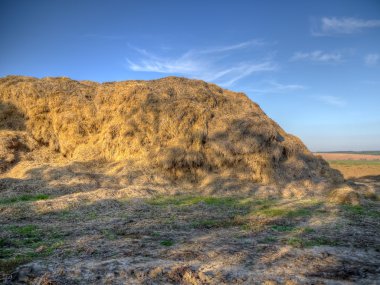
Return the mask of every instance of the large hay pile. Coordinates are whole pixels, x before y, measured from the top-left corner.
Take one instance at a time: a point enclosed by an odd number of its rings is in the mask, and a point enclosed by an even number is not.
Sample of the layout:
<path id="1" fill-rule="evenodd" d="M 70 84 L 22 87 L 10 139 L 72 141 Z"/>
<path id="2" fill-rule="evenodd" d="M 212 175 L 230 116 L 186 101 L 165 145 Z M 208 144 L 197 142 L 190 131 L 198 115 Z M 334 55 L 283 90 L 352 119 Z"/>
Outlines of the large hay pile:
<path id="1" fill-rule="evenodd" d="M 312 155 L 298 138 L 288 134 L 273 121 L 254 103 L 242 93 L 236 93 L 202 81 L 171 77 L 149 81 L 130 81 L 106 83 L 101 84 L 88 81 L 76 81 L 66 78 L 48 78 L 38 79 L 29 77 L 9 76 L 0 79 L 0 171 L 6 170 L 30 153 L 38 153 L 39 149 L 46 148 L 70 161 L 101 160 L 125 162 L 125 164 L 135 164 L 152 169 L 178 180 L 200 181 L 211 175 L 217 175 L 267 184 L 272 183 L 284 184 L 299 180 L 339 182 L 343 179 L 339 173 L 331 169 L 323 159 Z"/>

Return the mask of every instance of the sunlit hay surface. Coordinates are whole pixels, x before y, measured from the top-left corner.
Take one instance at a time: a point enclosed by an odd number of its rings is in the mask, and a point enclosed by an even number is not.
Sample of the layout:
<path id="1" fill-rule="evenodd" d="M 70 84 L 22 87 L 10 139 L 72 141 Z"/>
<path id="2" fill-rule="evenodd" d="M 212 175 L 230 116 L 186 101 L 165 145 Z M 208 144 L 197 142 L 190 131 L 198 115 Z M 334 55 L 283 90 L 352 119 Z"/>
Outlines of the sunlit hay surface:
<path id="1" fill-rule="evenodd" d="M 214 175 L 266 184 L 285 184 L 296 181 L 327 182 L 342 182 L 342 176 L 336 171 L 331 169 L 322 158 L 313 156 L 299 139 L 286 133 L 253 102 L 242 93 L 236 93 L 202 81 L 171 77 L 149 81 L 135 81 L 113 82 L 100 84 L 88 81 L 76 81 L 65 78 L 49 78 L 39 79 L 28 77 L 9 76 L 0 79 L 0 130 L 0 163 L 1 171 L 7 170 L 19 160 L 26 151 L 34 152 L 42 148 L 47 148 L 53 153 L 50 157 L 56 159 L 56 154 L 60 154 L 61 160 L 76 161 L 124 161 L 124 165 L 138 165 L 142 169 L 149 168 L 174 180 L 182 180 L 190 182 L 200 182 Z"/>

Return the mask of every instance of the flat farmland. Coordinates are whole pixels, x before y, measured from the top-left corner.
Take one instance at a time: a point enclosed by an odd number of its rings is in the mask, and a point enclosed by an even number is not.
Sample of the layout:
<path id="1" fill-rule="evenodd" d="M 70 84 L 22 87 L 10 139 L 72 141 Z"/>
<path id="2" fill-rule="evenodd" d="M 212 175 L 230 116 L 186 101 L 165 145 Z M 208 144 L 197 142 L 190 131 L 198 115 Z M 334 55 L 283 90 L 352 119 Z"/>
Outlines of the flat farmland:
<path id="1" fill-rule="evenodd" d="M 343 174 L 346 179 L 353 178 L 358 178 L 368 176 L 380 176 L 380 155 L 365 154 L 357 153 L 316 153 L 317 155 L 321 155 L 324 159 L 328 161 L 331 167 L 337 169 Z"/>

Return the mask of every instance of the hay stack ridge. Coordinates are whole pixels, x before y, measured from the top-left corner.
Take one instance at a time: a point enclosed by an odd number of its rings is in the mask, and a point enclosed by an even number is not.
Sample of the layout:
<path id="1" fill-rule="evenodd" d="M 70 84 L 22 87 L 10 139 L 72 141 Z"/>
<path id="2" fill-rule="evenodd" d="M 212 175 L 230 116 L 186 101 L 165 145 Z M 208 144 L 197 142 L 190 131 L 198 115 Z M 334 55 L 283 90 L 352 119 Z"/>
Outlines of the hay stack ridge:
<path id="1" fill-rule="evenodd" d="M 26 155 L 35 152 L 39 149 L 46 148 L 68 160 L 74 161 L 103 160 L 133 163 L 156 170 L 176 179 L 187 179 L 193 181 L 199 181 L 211 174 L 250 180 L 261 183 L 286 183 L 299 180 L 326 181 L 341 181 L 341 175 L 330 168 L 322 158 L 314 156 L 297 137 L 288 134 L 262 111 L 259 106 L 242 93 L 236 93 L 202 81 L 173 77 L 149 81 L 131 81 L 99 83 L 88 81 L 77 81 L 66 78 L 48 78 L 38 79 L 30 77 L 10 76 L 0 79 L 0 171 L 5 171 Z"/>

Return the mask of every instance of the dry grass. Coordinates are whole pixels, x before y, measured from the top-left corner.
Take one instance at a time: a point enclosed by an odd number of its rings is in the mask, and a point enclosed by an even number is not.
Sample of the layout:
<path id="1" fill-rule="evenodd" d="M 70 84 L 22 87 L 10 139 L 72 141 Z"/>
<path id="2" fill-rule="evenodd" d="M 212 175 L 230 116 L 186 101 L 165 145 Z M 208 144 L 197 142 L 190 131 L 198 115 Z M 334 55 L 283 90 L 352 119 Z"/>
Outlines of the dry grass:
<path id="1" fill-rule="evenodd" d="M 380 163 L 378 160 L 374 161 L 369 161 L 364 160 L 352 161 L 344 160 L 346 161 L 329 161 L 330 166 L 335 169 L 336 169 L 342 173 L 346 179 L 357 178 L 368 176 L 375 176 L 380 175 Z"/>
<path id="2" fill-rule="evenodd" d="M 28 169 L 23 177 L 0 179 L 2 195 L 7 197 L 0 202 L 0 266 L 3 277 L 16 282 L 36 283 L 47 276 L 57 284 L 122 283 L 144 284 L 148 283 L 169 284 L 185 283 L 190 284 L 249 284 L 274 280 L 279 283 L 336 282 L 371 283 L 378 279 L 379 241 L 378 235 L 380 211 L 378 202 L 369 200 L 362 205 L 332 203 L 320 197 L 309 199 L 259 199 L 252 193 L 227 193 L 215 195 L 205 195 L 193 188 L 186 191 L 172 184 L 158 186 L 153 184 L 125 185 L 120 177 L 108 177 L 103 174 L 94 175 L 90 165 L 82 163 L 68 166 L 41 167 Z M 26 196 L 25 192 L 32 192 L 35 196 Z"/>

